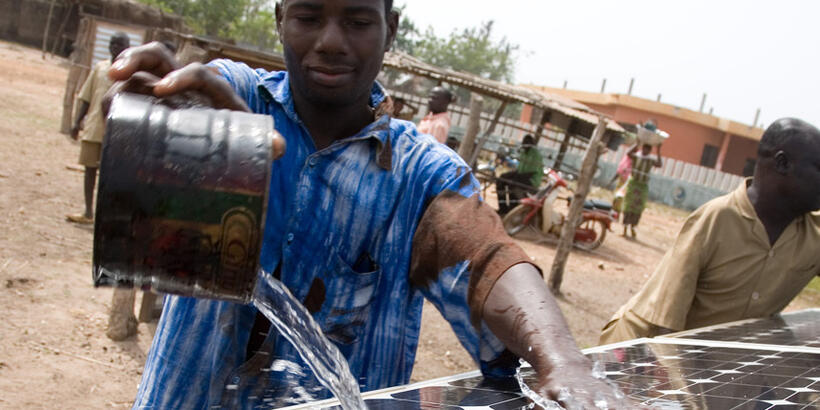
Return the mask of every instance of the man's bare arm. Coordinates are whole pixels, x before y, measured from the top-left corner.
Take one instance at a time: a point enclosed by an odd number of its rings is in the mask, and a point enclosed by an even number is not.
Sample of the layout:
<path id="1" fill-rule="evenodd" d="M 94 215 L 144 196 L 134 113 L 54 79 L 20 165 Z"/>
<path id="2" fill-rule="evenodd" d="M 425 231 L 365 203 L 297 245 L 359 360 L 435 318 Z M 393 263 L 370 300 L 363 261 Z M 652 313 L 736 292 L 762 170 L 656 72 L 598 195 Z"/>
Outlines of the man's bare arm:
<path id="1" fill-rule="evenodd" d="M 78 113 L 74 124 L 70 131 L 70 135 L 72 139 L 77 140 L 79 135 L 79 132 L 81 128 L 82 122 L 85 117 L 86 116 L 90 106 L 87 101 L 81 100 L 80 105 L 78 109 Z"/>
<path id="2" fill-rule="evenodd" d="M 536 371 L 540 385 L 537 391 L 546 398 L 558 401 L 566 408 L 596 408 L 596 401 L 605 400 L 609 409 L 629 408 L 634 406 L 624 399 L 616 397 L 616 390 L 592 375 L 592 363 L 579 351 L 560 310 L 542 277 L 534 266 L 527 263 L 522 263 L 509 268 L 495 284 L 487 297 L 483 310 L 483 319 L 496 336 L 506 345 L 508 349 L 531 364 Z M 570 399 L 565 398 L 568 392 Z"/>

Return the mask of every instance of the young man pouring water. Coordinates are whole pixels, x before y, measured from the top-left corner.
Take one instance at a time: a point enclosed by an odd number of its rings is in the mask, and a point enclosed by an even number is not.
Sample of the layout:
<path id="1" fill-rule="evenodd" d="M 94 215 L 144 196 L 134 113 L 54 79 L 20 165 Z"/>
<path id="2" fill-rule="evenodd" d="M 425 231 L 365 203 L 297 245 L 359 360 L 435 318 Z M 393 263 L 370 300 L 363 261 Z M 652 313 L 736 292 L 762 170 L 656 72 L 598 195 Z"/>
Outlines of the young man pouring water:
<path id="1" fill-rule="evenodd" d="M 507 237 L 495 212 L 479 199 L 480 188 L 468 167 L 456 154 L 406 122 L 393 120 L 379 110 L 387 97 L 375 80 L 399 22 L 390 0 L 286 0 L 277 6 L 277 29 L 282 40 L 288 71 L 270 73 L 226 60 L 180 67 L 160 45 L 149 45 L 128 50 L 111 69 L 112 78 L 126 81 L 113 90 L 143 90 L 161 97 L 192 90 L 209 97 L 215 107 L 272 115 L 288 151 L 273 165 L 261 265 L 289 287 L 347 359 L 363 391 L 408 383 L 417 347 L 424 296 L 439 309 L 486 376 L 511 376 L 520 356 L 538 370 L 540 394 L 555 399 L 561 390 L 573 397 L 571 407 L 595 408 L 595 401 L 607 400 L 609 408 L 624 407 L 609 387 L 592 376 L 591 364 L 577 349 L 557 305 L 528 256 Z M 311 373 L 271 371 L 273 364 L 304 364 L 292 348 L 251 305 L 169 296 L 153 342 L 134 407 L 166 408 L 247 407 L 282 402 L 295 385 L 319 398 L 328 397 Z"/>

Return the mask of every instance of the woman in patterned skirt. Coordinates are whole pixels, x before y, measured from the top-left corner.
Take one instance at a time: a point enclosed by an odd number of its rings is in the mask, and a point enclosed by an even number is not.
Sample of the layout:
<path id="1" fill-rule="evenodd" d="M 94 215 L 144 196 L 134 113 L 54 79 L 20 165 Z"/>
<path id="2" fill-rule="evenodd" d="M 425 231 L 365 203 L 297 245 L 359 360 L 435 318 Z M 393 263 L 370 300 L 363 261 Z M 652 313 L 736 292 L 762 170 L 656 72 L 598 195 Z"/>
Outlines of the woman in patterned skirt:
<path id="1" fill-rule="evenodd" d="M 637 144 L 628 151 L 628 155 L 632 160 L 632 168 L 630 176 L 626 186 L 626 193 L 623 206 L 623 223 L 624 227 L 623 236 L 627 236 L 627 227 L 630 228 L 632 238 L 636 238 L 636 229 L 646 205 L 648 197 L 648 184 L 652 167 L 662 167 L 660 149 L 660 145 L 657 146 L 657 156 L 651 154 L 652 147 L 647 144 Z M 639 153 L 638 149 L 639 145 L 641 149 Z"/>

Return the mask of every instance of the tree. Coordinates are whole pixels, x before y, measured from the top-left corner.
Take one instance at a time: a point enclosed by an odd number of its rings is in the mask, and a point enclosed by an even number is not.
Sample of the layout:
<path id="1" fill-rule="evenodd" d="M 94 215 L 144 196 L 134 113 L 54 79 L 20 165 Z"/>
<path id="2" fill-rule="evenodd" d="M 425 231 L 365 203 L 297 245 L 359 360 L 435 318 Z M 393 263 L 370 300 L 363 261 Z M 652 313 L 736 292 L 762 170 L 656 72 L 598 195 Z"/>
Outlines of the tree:
<path id="1" fill-rule="evenodd" d="M 396 9 L 396 10 L 401 16 L 395 40 L 393 46 L 395 50 L 401 51 L 410 55 L 414 55 L 415 46 L 419 39 L 420 32 L 414 22 L 408 18 L 404 12 L 406 5 L 404 5 Z"/>
<path id="2" fill-rule="evenodd" d="M 494 22 L 490 20 L 482 23 L 477 27 L 466 28 L 461 30 L 454 30 L 448 38 L 437 37 L 431 26 L 427 28 L 417 41 L 412 41 L 412 31 L 409 30 L 412 52 L 416 56 L 426 62 L 438 66 L 471 73 L 489 79 L 511 83 L 514 77 L 515 54 L 519 50 L 519 46 L 511 43 L 504 37 L 497 41 L 493 40 L 493 32 Z M 408 27 L 416 28 L 411 22 L 407 22 Z"/>
<path id="3" fill-rule="evenodd" d="M 510 83 L 514 80 L 515 58 L 520 46 L 509 42 L 504 36 L 499 40 L 494 40 L 493 31 L 494 24 L 492 20 L 482 23 L 477 27 L 453 30 L 447 38 L 438 37 L 431 26 L 422 33 L 411 19 L 402 13 L 395 43 L 395 49 L 414 56 L 431 65 L 474 74 L 483 78 Z M 520 114 L 521 104 L 509 104 L 505 111 L 505 115 L 516 117 Z M 460 89 L 455 91 L 459 101 L 469 101 L 469 91 Z M 484 108 L 493 112 L 500 105 L 500 101 L 487 101 Z M 394 80 L 397 75 L 390 72 L 389 79 Z"/>
<path id="4" fill-rule="evenodd" d="M 254 46 L 267 51 L 276 51 L 280 50 L 276 28 L 274 11 L 270 0 L 139 0 L 145 3 L 182 16 L 189 27 L 193 29 L 196 34 L 231 40 L 248 45 Z"/>

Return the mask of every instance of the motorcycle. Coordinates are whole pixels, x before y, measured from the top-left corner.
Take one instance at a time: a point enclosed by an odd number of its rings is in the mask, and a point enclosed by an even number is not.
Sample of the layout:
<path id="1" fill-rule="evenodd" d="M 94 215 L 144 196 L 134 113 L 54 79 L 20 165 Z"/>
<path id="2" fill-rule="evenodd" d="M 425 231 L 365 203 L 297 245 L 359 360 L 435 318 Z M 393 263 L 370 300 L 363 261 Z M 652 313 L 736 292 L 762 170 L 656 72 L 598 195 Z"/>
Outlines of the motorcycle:
<path id="1" fill-rule="evenodd" d="M 533 195 L 529 195 L 521 200 L 519 204 L 507 213 L 502 219 L 503 226 L 510 236 L 516 236 L 528 228 L 536 233 L 544 239 L 555 239 L 560 238 L 562 229 L 566 219 L 564 215 L 552 208 L 562 189 L 569 190 L 567 183 L 556 171 L 549 169 L 547 173 L 547 184 L 541 188 Z M 611 231 L 611 224 L 618 219 L 618 212 L 612 208 L 611 204 L 605 201 L 592 199 L 585 201 L 580 222 L 575 231 L 574 238 L 574 246 L 586 250 L 593 250 L 599 248 L 606 236 L 607 231 Z M 571 196 L 564 199 L 571 202 Z"/>

